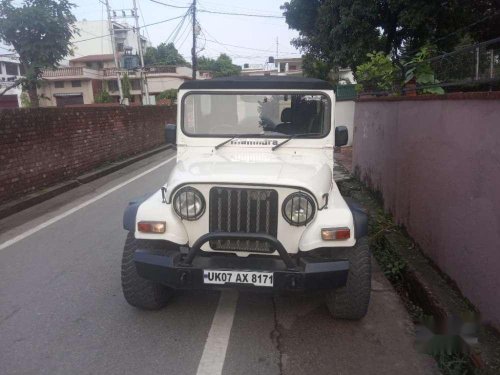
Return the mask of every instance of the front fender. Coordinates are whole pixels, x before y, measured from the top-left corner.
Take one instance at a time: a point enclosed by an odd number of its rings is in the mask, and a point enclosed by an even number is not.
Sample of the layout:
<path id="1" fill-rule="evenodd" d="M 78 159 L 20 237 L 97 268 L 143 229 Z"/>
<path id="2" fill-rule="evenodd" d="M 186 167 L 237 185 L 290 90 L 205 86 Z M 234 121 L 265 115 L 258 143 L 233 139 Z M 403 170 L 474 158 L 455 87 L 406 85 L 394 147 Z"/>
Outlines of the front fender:
<path id="1" fill-rule="evenodd" d="M 329 194 L 328 207 L 318 211 L 316 217 L 307 227 L 303 233 L 299 242 L 299 247 L 300 251 L 308 251 L 324 247 L 350 247 L 354 246 L 356 242 L 356 238 L 360 238 L 355 222 L 353 213 L 335 184 Z M 330 241 L 324 241 L 321 237 L 321 228 L 339 228 L 341 227 L 348 227 L 351 232 L 351 236 L 348 240 Z"/>
<path id="2" fill-rule="evenodd" d="M 124 215 L 124 228 L 135 233 L 135 239 L 162 240 L 169 241 L 181 245 L 186 245 L 188 241 L 187 233 L 183 224 L 179 217 L 174 213 L 170 204 L 163 203 L 161 190 L 159 190 L 148 198 L 143 199 L 139 199 L 131 203 L 127 208 Z M 166 232 L 161 234 L 151 233 L 143 233 L 136 230 L 138 221 L 166 221 Z"/>

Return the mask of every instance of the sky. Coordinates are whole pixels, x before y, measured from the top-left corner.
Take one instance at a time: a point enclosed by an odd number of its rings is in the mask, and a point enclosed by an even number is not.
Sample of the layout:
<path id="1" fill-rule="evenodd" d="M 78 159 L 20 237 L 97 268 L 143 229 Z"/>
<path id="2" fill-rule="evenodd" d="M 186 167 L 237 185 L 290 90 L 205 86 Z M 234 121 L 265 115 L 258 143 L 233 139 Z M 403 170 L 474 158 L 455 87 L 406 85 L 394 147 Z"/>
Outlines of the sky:
<path id="1" fill-rule="evenodd" d="M 245 63 L 256 64 L 264 64 L 268 56 L 276 56 L 276 43 L 278 39 L 278 51 L 279 57 L 297 57 L 301 55 L 289 42 L 299 34 L 295 31 L 290 29 L 283 18 L 264 18 L 241 16 L 235 16 L 198 12 L 198 21 L 201 26 L 201 33 L 198 40 L 198 55 L 216 57 L 221 53 L 226 53 L 232 57 L 234 63 L 241 65 Z M 286 0 L 197 0 L 199 10 L 282 16 L 281 6 Z M 188 9 L 169 7 L 147 0 L 137 0 L 141 15 L 140 24 L 149 24 L 171 18 L 184 15 Z M 106 18 L 105 6 L 98 0 L 71 0 L 76 6 L 74 13 L 78 20 L 97 20 Z M 151 41 L 154 46 L 167 40 L 179 23 L 180 19 L 147 27 L 143 32 Z M 190 23 L 185 22 L 175 41 L 175 45 L 186 59 L 190 61 L 192 37 Z M 111 9 L 131 9 L 133 0 L 110 0 Z M 174 6 L 185 7 L 192 3 L 188 0 L 157 0 Z M 133 23 L 133 18 L 128 20 Z M 219 43 L 232 45 L 223 45 Z"/>

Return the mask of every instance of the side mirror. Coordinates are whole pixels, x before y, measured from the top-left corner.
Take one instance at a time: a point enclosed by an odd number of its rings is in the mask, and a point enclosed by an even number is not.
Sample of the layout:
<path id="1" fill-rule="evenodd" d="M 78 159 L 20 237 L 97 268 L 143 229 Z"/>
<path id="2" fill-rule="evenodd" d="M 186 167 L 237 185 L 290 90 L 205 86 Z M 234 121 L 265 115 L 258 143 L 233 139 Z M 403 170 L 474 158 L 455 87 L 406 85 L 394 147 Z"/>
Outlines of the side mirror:
<path id="1" fill-rule="evenodd" d="M 348 130 L 346 126 L 337 126 L 335 129 L 335 146 L 338 147 L 347 145 L 348 141 Z"/>
<path id="2" fill-rule="evenodd" d="M 165 127 L 165 141 L 167 144 L 171 144 L 175 145 L 176 143 L 176 124 L 166 124 Z"/>

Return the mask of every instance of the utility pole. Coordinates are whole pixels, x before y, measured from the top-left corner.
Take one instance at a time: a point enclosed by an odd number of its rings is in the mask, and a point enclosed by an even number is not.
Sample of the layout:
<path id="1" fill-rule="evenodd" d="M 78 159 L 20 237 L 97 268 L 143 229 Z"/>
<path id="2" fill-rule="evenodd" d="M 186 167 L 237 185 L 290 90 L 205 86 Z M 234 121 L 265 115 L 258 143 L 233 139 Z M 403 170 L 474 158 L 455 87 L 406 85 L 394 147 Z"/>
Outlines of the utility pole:
<path id="1" fill-rule="evenodd" d="M 192 29 L 193 35 L 192 56 L 192 79 L 194 80 L 196 79 L 197 67 L 196 45 L 196 0 L 193 0 L 192 9 Z"/>
<path id="2" fill-rule="evenodd" d="M 275 66 L 277 69 L 278 74 L 280 73 L 280 69 L 279 62 L 277 60 L 279 56 L 279 40 L 277 36 L 276 38 L 276 51 Z"/>
<path id="3" fill-rule="evenodd" d="M 120 103 L 121 105 L 124 101 L 123 93 L 120 74 L 120 68 L 118 55 L 116 49 L 115 35 L 111 15 L 111 10 L 109 4 L 109 0 L 106 0 L 105 3 L 107 11 L 108 23 L 109 28 L 109 32 L 111 36 L 112 52 L 113 52 L 114 60 L 116 68 L 117 80 L 120 98 Z"/>
<path id="4" fill-rule="evenodd" d="M 276 59 L 278 59 L 279 55 L 279 40 L 277 36 L 276 41 Z"/>
<path id="5" fill-rule="evenodd" d="M 139 23 L 139 18 L 138 11 L 136 3 L 136 0 L 133 0 L 133 4 L 135 23 L 135 30 L 137 34 L 137 40 L 141 66 L 141 81 L 142 83 L 141 88 L 143 88 L 145 96 L 145 104 L 148 105 L 150 104 L 149 92 L 146 74 L 144 70 L 144 60 L 142 46 L 140 30 Z"/>

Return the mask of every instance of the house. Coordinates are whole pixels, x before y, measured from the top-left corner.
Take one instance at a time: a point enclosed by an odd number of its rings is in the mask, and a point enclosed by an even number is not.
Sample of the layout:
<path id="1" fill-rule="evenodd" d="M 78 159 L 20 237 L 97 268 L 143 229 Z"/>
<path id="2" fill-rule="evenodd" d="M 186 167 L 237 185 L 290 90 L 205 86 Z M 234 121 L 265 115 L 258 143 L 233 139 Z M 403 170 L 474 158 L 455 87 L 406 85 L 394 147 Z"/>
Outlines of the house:
<path id="1" fill-rule="evenodd" d="M 103 91 L 107 91 L 115 103 L 119 103 L 118 73 L 122 77 L 126 73 L 130 81 L 131 89 L 131 103 L 141 103 L 144 89 L 142 85 L 141 74 L 139 67 L 139 52 L 137 35 L 132 27 L 124 23 L 112 22 L 116 43 L 116 50 L 120 63 L 120 69 L 115 65 L 111 38 L 109 34 L 108 21 L 90 21 L 84 20 L 77 23 L 80 35 L 75 35 L 72 41 L 74 48 L 74 57 L 67 57 L 66 65 L 54 70 L 45 69 L 42 76 L 43 82 L 38 91 L 42 98 L 40 106 L 59 106 L 89 104 L 95 103 L 96 99 Z M 147 82 L 150 96 L 154 96 L 168 89 L 177 89 L 185 80 L 192 79 L 192 69 L 184 66 L 153 66 L 145 69 L 144 75 Z M 151 43 L 141 34 L 141 45 L 144 52 Z"/>
<path id="2" fill-rule="evenodd" d="M 13 54 L 5 54 L 0 56 L 0 92 L 3 92 L 7 88 L 13 85 L 14 81 L 21 77 L 24 73 L 16 54 L 12 53 Z M 22 91 L 20 85 L 7 91 L 4 95 L 0 96 L 0 108 L 16 108 L 21 107 L 21 97 Z"/>
<path id="3" fill-rule="evenodd" d="M 286 76 L 290 75 L 297 76 L 303 76 L 302 63 L 302 58 L 285 58 L 275 59 L 269 58 L 269 61 L 264 64 L 244 64 L 240 74 L 244 76 L 260 76 L 264 75 L 277 76 L 275 75 Z"/>
<path id="4" fill-rule="evenodd" d="M 277 69 L 274 63 L 269 63 L 269 62 L 265 64 L 244 64 L 240 73 L 240 75 L 245 76 L 252 76 L 273 75 L 277 75 Z"/>
<path id="5" fill-rule="evenodd" d="M 74 47 L 74 54 L 77 58 L 92 55 L 108 55 L 113 53 L 111 38 L 109 31 L 109 24 L 107 20 L 98 20 L 92 21 L 85 20 L 75 23 L 80 33 L 73 35 L 71 42 Z M 138 39 L 133 27 L 125 23 L 121 23 L 113 21 L 113 27 L 116 43 L 116 49 L 118 53 L 123 53 L 127 47 L 132 48 L 134 54 L 138 52 Z M 141 45 L 144 52 L 151 45 L 150 41 L 141 34 Z"/>
<path id="6" fill-rule="evenodd" d="M 277 75 L 281 75 L 290 76 L 288 75 L 297 76 L 303 76 L 302 62 L 302 58 L 300 57 L 298 58 L 278 58 L 274 60 L 277 67 Z"/>
<path id="7" fill-rule="evenodd" d="M 38 91 L 41 96 L 40 106 L 60 106 L 88 104 L 93 104 L 102 91 L 107 91 L 115 103 L 119 103 L 119 91 L 117 77 L 118 70 L 114 62 L 114 56 L 110 54 L 103 55 L 91 55 L 69 60 L 69 66 L 58 68 L 54 70 L 47 69 L 43 71 L 43 82 Z M 154 96 L 168 89 L 176 89 L 186 80 L 192 79 L 192 69 L 184 66 L 154 66 L 146 69 L 145 76 L 147 80 L 150 96 Z M 141 74 L 137 69 L 127 71 L 131 87 L 132 103 L 142 103 Z M 125 70 L 120 70 L 122 77 Z"/>

